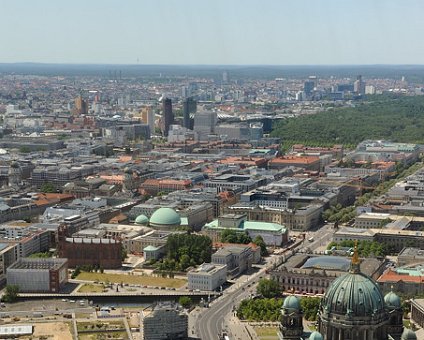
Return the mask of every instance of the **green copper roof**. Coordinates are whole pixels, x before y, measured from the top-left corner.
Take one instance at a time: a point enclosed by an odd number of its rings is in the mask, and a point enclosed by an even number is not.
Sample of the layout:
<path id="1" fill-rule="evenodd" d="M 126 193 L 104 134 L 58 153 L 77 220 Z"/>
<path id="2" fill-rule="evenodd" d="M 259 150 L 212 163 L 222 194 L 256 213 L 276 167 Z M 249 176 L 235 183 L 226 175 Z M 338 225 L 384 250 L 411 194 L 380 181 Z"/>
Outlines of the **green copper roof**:
<path id="1" fill-rule="evenodd" d="M 178 213 L 174 210 L 170 208 L 159 208 L 159 209 L 155 211 L 152 215 L 150 219 L 150 224 L 154 226 L 155 225 L 160 225 L 179 226 L 181 222 L 181 219 Z"/>
<path id="2" fill-rule="evenodd" d="M 309 340 L 323 340 L 323 337 L 319 332 L 315 331 L 311 333 L 309 337 Z"/>
<path id="3" fill-rule="evenodd" d="M 135 219 L 135 223 L 137 224 L 146 225 L 149 221 L 148 217 L 144 215 L 140 215 Z"/>
<path id="4" fill-rule="evenodd" d="M 283 306 L 282 308 L 284 309 L 293 310 L 299 311 L 301 308 L 300 303 L 300 299 L 294 295 L 291 295 L 284 299 Z"/>
<path id="5" fill-rule="evenodd" d="M 350 272 L 337 278 L 329 287 L 323 299 L 322 306 L 325 312 L 342 315 L 361 316 L 370 316 L 376 313 L 380 313 L 384 311 L 384 299 L 380 289 L 376 283 L 369 277 L 361 273 L 354 273 Z"/>
<path id="6" fill-rule="evenodd" d="M 384 298 L 384 301 L 387 307 L 396 308 L 400 308 L 401 306 L 401 301 L 399 297 L 394 292 L 390 292 L 386 294 Z"/>

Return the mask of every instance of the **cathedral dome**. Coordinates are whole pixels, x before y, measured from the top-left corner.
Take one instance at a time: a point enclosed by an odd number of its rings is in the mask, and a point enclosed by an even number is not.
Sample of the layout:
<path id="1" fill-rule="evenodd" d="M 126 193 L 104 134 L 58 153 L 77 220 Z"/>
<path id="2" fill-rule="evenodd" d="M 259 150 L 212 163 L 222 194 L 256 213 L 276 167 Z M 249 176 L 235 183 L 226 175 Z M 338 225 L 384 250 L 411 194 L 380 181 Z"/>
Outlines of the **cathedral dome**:
<path id="1" fill-rule="evenodd" d="M 309 337 L 309 340 L 323 340 L 323 337 L 319 332 L 315 331 L 314 332 L 313 331 Z"/>
<path id="2" fill-rule="evenodd" d="M 402 334 L 401 339 L 402 340 L 417 340 L 417 336 L 416 335 L 412 330 L 405 328 Z"/>
<path id="3" fill-rule="evenodd" d="M 401 301 L 398 295 L 391 291 L 384 296 L 384 301 L 387 307 L 390 308 L 400 308 L 401 306 Z"/>
<path id="4" fill-rule="evenodd" d="M 351 272 L 337 278 L 331 285 L 325 294 L 322 305 L 325 312 L 345 315 L 360 316 L 370 316 L 374 314 L 384 312 L 384 300 L 381 291 L 375 282 L 367 276 L 359 272 Z"/>
<path id="5" fill-rule="evenodd" d="M 300 311 L 301 308 L 300 303 L 300 299 L 297 297 L 293 295 L 291 295 L 284 299 L 283 306 L 282 308 L 284 309 L 296 311 Z"/>

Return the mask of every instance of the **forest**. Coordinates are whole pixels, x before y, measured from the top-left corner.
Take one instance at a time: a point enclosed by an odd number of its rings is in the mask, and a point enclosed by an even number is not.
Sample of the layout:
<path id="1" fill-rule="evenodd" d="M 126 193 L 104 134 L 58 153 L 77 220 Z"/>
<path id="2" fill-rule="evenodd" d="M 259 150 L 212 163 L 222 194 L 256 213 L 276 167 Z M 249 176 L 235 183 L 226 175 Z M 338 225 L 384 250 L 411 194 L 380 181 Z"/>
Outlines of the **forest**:
<path id="1" fill-rule="evenodd" d="M 276 124 L 271 135 L 282 138 L 284 148 L 299 143 L 311 146 L 324 146 L 336 144 L 342 144 L 348 147 L 353 147 L 360 142 L 367 139 L 382 139 L 397 142 L 424 143 L 424 98 L 420 96 L 407 97 L 403 96 L 387 96 L 379 95 L 371 98 L 367 101 L 356 102 L 351 108 L 327 108 L 325 112 L 283 120 Z"/>

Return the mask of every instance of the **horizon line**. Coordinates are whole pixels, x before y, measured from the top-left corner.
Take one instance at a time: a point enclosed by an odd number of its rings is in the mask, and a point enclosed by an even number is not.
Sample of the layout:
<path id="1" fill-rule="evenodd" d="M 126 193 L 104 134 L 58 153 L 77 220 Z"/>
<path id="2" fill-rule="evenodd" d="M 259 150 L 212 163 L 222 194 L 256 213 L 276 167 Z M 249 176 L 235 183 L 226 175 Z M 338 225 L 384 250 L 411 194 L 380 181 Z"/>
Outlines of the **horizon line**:
<path id="1" fill-rule="evenodd" d="M 59 66 L 62 65 L 85 66 L 186 66 L 209 67 L 217 66 L 234 67 L 256 66 L 263 67 L 345 67 L 378 66 L 424 66 L 424 64 L 418 64 L 398 63 L 400 64 L 392 63 L 381 63 L 359 64 L 253 64 L 216 64 L 198 63 L 200 64 L 178 63 L 174 64 L 170 63 L 160 63 L 156 64 L 152 63 L 147 63 L 143 64 L 139 63 L 102 63 L 80 62 L 34 62 L 30 61 L 16 62 L 0 62 L 0 65 L 55 65 Z"/>

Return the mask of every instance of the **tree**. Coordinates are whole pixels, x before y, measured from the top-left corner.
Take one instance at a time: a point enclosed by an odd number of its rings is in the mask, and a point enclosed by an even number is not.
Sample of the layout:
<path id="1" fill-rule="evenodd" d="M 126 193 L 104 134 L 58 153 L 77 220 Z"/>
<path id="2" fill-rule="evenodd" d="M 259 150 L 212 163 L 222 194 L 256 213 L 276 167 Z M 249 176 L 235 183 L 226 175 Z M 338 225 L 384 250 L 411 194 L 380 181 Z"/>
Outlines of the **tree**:
<path id="1" fill-rule="evenodd" d="M 258 284 L 257 289 L 257 294 L 261 295 L 266 298 L 274 298 L 279 296 L 280 294 L 280 287 L 277 281 L 270 279 L 261 279 Z"/>
<path id="2" fill-rule="evenodd" d="M 5 292 L 2 298 L 3 301 L 6 302 L 14 302 L 17 298 L 19 294 L 19 286 L 15 285 L 7 285 L 5 289 Z"/>
<path id="3" fill-rule="evenodd" d="M 212 251 L 212 241 L 208 236 L 187 233 L 187 234 L 178 233 L 180 234 L 174 234 L 169 236 L 166 244 L 167 252 L 166 256 L 162 261 L 158 263 L 158 268 L 161 270 L 171 271 L 176 270 L 185 271 L 188 267 L 198 265 L 204 262 L 210 262 Z"/>
<path id="4" fill-rule="evenodd" d="M 126 249 L 122 246 L 121 251 L 121 259 L 123 263 L 127 257 L 127 253 Z"/>
<path id="5" fill-rule="evenodd" d="M 266 245 L 262 237 L 262 236 L 259 235 L 255 237 L 255 238 L 252 242 L 258 246 L 260 247 L 261 251 L 261 256 L 266 256 L 268 255 L 268 251 L 267 250 Z"/>
<path id="6" fill-rule="evenodd" d="M 316 297 L 302 297 L 300 301 L 301 307 L 303 311 L 305 319 L 309 321 L 315 321 L 317 316 L 319 306 L 320 302 L 320 298 Z"/>
<path id="7" fill-rule="evenodd" d="M 72 273 L 71 276 L 72 279 L 74 279 L 81 273 L 81 269 L 78 265 Z"/>
<path id="8" fill-rule="evenodd" d="M 42 191 L 40 192 L 47 193 L 51 193 L 56 192 L 56 188 L 55 187 L 52 183 L 48 182 L 47 182 L 43 184 L 40 189 Z"/>
<path id="9" fill-rule="evenodd" d="M 227 228 L 221 232 L 221 242 L 226 243 L 232 243 L 247 244 L 251 242 L 252 241 L 249 235 L 245 232 L 241 232 L 231 228 Z"/>
<path id="10" fill-rule="evenodd" d="M 192 303 L 192 299 L 189 297 L 185 296 L 181 296 L 178 301 L 180 305 L 187 309 L 189 309 L 191 307 Z"/>
<path id="11" fill-rule="evenodd" d="M 255 321 L 279 321 L 283 299 L 276 299 L 272 298 L 268 299 L 264 298 L 258 299 L 247 299 L 242 301 L 239 306 L 237 310 L 237 315 L 240 319 L 244 320 Z"/>

